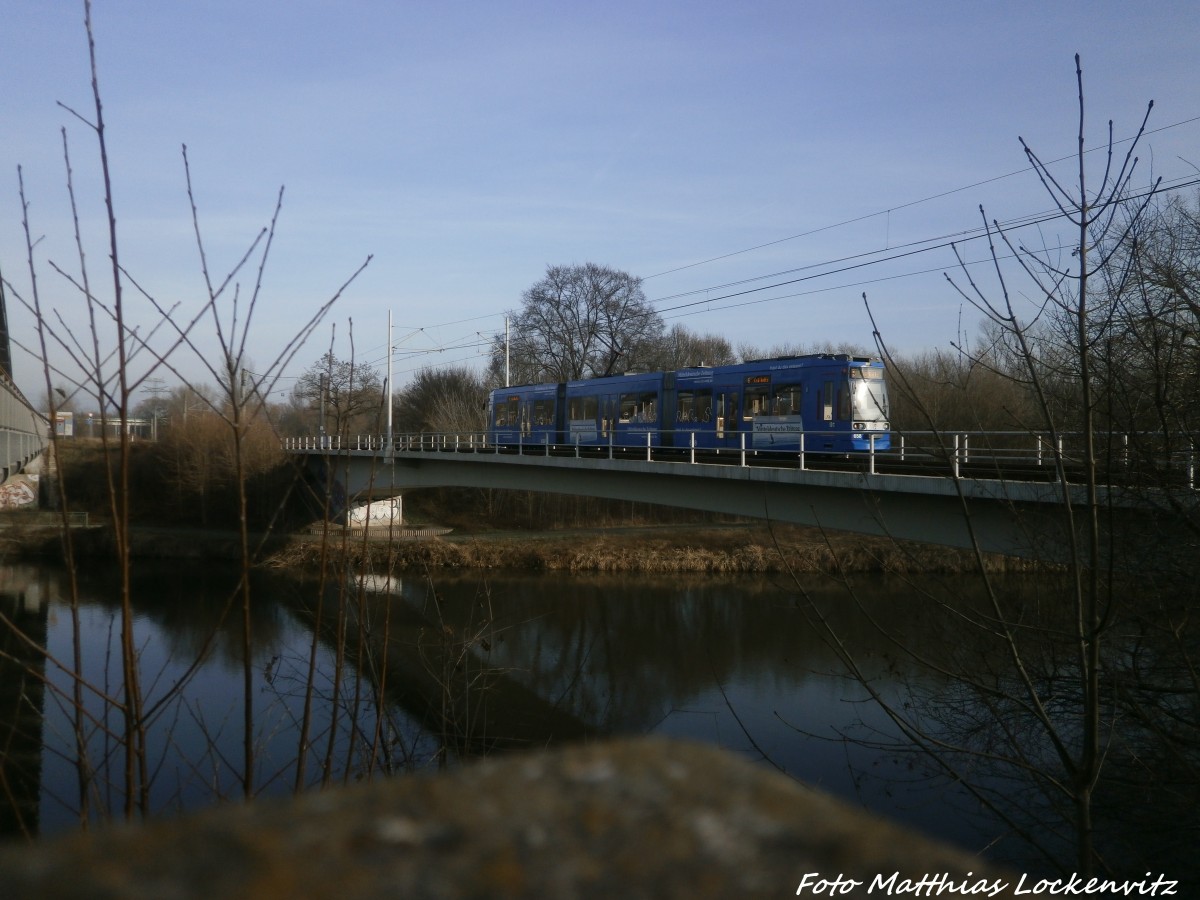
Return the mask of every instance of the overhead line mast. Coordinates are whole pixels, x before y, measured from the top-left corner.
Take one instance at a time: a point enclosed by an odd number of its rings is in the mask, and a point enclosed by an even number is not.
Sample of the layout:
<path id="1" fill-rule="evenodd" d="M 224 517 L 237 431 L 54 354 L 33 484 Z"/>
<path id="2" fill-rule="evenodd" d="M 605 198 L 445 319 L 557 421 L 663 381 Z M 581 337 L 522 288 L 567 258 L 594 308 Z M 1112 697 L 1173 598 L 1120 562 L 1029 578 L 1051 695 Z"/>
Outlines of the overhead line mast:
<path id="1" fill-rule="evenodd" d="M 6 309 L 6 300 L 2 272 L 0 272 L 0 371 L 9 381 L 13 380 L 11 348 Z"/>

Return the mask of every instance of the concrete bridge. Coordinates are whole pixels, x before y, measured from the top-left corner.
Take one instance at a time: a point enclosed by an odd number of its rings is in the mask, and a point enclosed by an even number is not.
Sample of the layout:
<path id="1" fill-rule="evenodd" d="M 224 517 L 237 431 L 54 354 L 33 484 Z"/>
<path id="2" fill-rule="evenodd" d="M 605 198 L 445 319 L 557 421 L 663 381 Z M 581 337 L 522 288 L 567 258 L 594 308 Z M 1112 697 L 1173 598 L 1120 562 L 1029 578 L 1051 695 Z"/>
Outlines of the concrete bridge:
<path id="1" fill-rule="evenodd" d="M 46 445 L 49 431 L 47 420 L 33 408 L 12 380 L 12 361 L 3 280 L 0 278 L 0 486 L 11 476 L 23 470 L 24 466 L 38 456 Z"/>
<path id="2" fill-rule="evenodd" d="M 360 498 L 393 496 L 407 489 L 450 486 L 551 492 L 645 502 L 965 548 L 1030 558 L 1067 560 L 1086 499 L 1086 487 L 1060 479 L 1056 458 L 1066 460 L 1068 449 L 1025 434 L 1022 448 L 1012 433 L 942 435 L 936 446 L 913 436 L 897 436 L 896 449 L 846 460 L 793 452 L 765 455 L 746 448 L 703 454 L 693 449 L 665 452 L 655 448 L 589 448 L 539 445 L 497 448 L 478 435 L 399 435 L 390 444 L 379 436 L 363 436 L 347 442 L 333 439 L 290 439 L 284 449 L 308 457 L 308 463 L 337 493 Z M 1180 459 L 1171 488 L 1110 484 L 1101 488 L 1099 498 L 1111 539 L 1123 552 L 1158 545 L 1165 535 L 1177 540 L 1181 521 L 1197 519 L 1197 496 L 1190 459 Z"/>
<path id="3" fill-rule="evenodd" d="M 4 371 L 0 371 L 0 485 L 10 476 L 22 472 L 26 465 L 39 456 L 48 442 L 49 426 L 47 420 L 31 406 L 24 396 Z"/>

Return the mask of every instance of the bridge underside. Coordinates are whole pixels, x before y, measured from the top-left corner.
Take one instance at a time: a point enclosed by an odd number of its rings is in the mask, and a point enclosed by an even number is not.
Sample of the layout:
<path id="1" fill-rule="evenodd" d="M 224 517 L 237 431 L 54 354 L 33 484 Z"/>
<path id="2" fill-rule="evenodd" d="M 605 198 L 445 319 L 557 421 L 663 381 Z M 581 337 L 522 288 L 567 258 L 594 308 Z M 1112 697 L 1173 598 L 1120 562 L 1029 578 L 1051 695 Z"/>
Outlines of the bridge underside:
<path id="1" fill-rule="evenodd" d="M 414 488 L 454 486 L 559 493 L 651 503 L 962 548 L 976 546 L 985 551 L 1028 558 L 1068 560 L 1070 521 L 1057 486 L 1050 484 L 961 481 L 957 487 L 951 479 L 771 468 L 614 460 L 579 460 L 549 457 L 429 453 L 398 453 L 392 463 L 370 452 L 351 452 L 328 458 L 335 477 L 351 496 L 383 496 Z M 1159 528 L 1170 528 L 1169 515 L 1129 509 L 1119 516 L 1124 528 L 1142 536 L 1141 543 L 1157 544 Z"/>

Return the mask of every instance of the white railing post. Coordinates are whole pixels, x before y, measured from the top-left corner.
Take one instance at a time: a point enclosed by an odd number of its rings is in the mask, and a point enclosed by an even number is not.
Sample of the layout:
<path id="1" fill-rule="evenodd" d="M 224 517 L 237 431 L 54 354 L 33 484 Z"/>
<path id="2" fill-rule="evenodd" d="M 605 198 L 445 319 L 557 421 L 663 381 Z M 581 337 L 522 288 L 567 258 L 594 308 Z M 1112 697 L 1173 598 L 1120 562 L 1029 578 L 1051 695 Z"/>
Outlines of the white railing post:
<path id="1" fill-rule="evenodd" d="M 799 467 L 801 471 L 805 470 L 805 434 L 802 430 L 799 434 Z"/>
<path id="2" fill-rule="evenodd" d="M 696 434 L 695 430 L 694 431 L 689 432 L 689 446 L 690 444 L 689 460 L 690 464 L 695 464 Z"/>
<path id="3" fill-rule="evenodd" d="M 651 432 L 647 431 L 646 434 L 646 461 L 651 461 L 652 457 L 651 444 Z"/>
<path id="4" fill-rule="evenodd" d="M 953 447 L 953 464 L 952 468 L 954 477 L 959 478 L 959 434 L 955 432 Z"/>
<path id="5" fill-rule="evenodd" d="M 611 461 L 613 458 L 613 448 L 615 425 L 610 425 L 608 437 L 609 437 L 608 448 L 608 457 Z"/>
<path id="6" fill-rule="evenodd" d="M 740 440 L 740 466 L 743 467 L 747 466 L 746 459 L 746 440 L 745 442 L 746 433 L 742 431 L 739 432 Z"/>
<path id="7" fill-rule="evenodd" d="M 577 432 L 574 436 L 574 456 L 576 459 L 580 459 L 580 436 Z"/>
<path id="8" fill-rule="evenodd" d="M 905 442 L 906 438 L 903 432 L 900 436 L 900 458 L 901 462 L 905 461 L 906 457 L 906 447 Z"/>
<path id="9" fill-rule="evenodd" d="M 874 432 L 872 432 L 868 435 L 869 439 L 869 473 L 872 475 L 876 474 L 875 469 L 875 442 L 876 436 Z"/>

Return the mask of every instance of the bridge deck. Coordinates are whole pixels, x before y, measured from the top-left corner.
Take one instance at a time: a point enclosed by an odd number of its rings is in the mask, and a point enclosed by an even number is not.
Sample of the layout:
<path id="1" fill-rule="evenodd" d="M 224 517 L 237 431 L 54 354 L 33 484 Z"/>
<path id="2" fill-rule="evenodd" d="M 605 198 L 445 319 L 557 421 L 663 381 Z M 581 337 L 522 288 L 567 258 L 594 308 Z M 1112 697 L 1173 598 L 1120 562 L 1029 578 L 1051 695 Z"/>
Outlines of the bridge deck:
<path id="1" fill-rule="evenodd" d="M 1086 504 L 1086 487 L 1058 480 L 1053 458 L 1019 462 L 975 452 L 938 460 L 931 453 L 897 450 L 851 459 L 818 458 L 810 454 L 765 454 L 747 450 L 705 455 L 690 451 L 632 448 L 527 447 L 495 448 L 480 440 L 428 435 L 387 445 L 364 440 L 351 450 L 328 446 L 290 447 L 321 462 L 350 494 L 380 496 L 412 488 L 446 486 L 483 487 L 563 493 L 647 502 L 960 547 L 971 547 L 1018 556 L 1061 559 L 1067 556 L 1078 510 Z M 1124 546 L 1159 540 L 1182 518 L 1195 517 L 1197 497 L 1186 469 L 1178 470 L 1179 489 L 1144 488 L 1134 483 L 1102 486 L 1098 499 L 1108 509 L 1121 511 L 1121 527 L 1142 537 L 1137 543 L 1123 536 Z M 994 477 L 967 477 L 976 472 L 991 472 Z"/>

